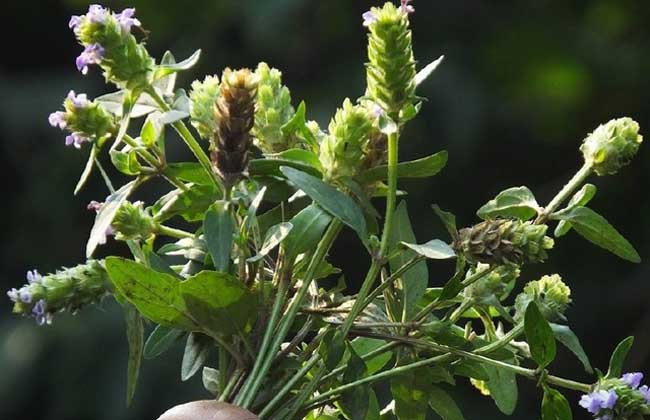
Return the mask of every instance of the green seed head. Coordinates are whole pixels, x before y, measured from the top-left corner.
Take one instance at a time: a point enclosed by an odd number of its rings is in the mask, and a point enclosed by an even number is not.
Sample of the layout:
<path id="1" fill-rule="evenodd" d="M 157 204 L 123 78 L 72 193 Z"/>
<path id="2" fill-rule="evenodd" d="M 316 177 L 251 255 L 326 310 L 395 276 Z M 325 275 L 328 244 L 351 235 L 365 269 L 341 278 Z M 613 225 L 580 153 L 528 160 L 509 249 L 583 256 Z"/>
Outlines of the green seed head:
<path id="1" fill-rule="evenodd" d="M 523 320 L 525 312 L 530 302 L 533 301 L 537 304 L 543 316 L 548 320 L 552 322 L 565 319 L 564 314 L 572 300 L 570 288 L 563 282 L 560 275 L 556 274 L 552 275 L 545 275 L 539 280 L 529 282 L 515 300 L 515 320 Z"/>
<path id="2" fill-rule="evenodd" d="M 585 139 L 581 147 L 585 161 L 592 165 L 594 171 L 599 175 L 606 175 L 615 174 L 619 169 L 628 164 L 636 154 L 643 139 L 639 132 L 639 124 L 630 118 L 624 117 L 625 118 L 614 119 L 605 124 L 598 127 Z"/>
<path id="3" fill-rule="evenodd" d="M 211 138 L 216 128 L 216 124 L 214 118 L 214 106 L 219 95 L 220 90 L 218 77 L 216 76 L 206 76 L 203 81 L 196 80 L 191 84 L 192 89 L 190 93 L 190 106 L 191 124 L 195 127 L 202 138 L 207 140 Z"/>
<path id="4" fill-rule="evenodd" d="M 465 297 L 472 299 L 477 303 L 488 303 L 493 302 L 494 298 L 501 300 L 507 296 L 514 286 L 516 280 L 520 274 L 520 268 L 514 265 L 503 265 L 480 279 L 466 288 L 464 292 Z M 480 263 L 468 271 L 467 278 L 475 274 L 489 269 L 489 265 Z"/>
<path id="5" fill-rule="evenodd" d="M 115 232 L 116 239 L 121 240 L 145 240 L 152 236 L 156 230 L 157 225 L 152 217 L 143 207 L 143 202 L 138 202 L 132 203 L 127 201 L 123 203 L 116 213 L 111 225 Z"/>

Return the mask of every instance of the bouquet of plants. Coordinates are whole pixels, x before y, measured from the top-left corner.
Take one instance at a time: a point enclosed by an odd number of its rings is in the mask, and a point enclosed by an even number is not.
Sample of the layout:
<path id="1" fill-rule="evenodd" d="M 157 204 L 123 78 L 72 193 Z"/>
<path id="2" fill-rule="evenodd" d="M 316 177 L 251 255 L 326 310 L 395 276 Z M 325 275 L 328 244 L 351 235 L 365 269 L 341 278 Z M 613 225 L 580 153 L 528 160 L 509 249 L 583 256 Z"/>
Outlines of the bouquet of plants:
<path id="1" fill-rule="evenodd" d="M 615 347 L 607 370 L 593 369 L 566 317 L 572 298 L 568 282 L 554 272 L 521 285 L 527 266 L 544 262 L 553 251 L 554 241 L 572 231 L 623 259 L 638 263 L 641 257 L 623 236 L 588 204 L 597 192 L 589 178 L 613 175 L 632 160 L 642 141 L 638 124 L 630 118 L 614 119 L 596 128 L 581 142 L 582 166 L 547 206 L 541 206 L 526 186 L 505 189 L 477 211 L 478 221 L 469 227 L 457 227 L 453 213 L 432 205 L 449 237 L 417 241 L 407 213 L 407 193 L 398 189 L 399 179 L 430 177 L 439 173 L 448 161 L 445 150 L 413 161 L 400 162 L 398 153 L 404 127 L 427 104 L 417 91 L 442 61 L 441 57 L 418 71 L 413 51 L 409 16 L 415 11 L 409 0 L 371 8 L 362 18 L 369 35 L 365 91 L 343 101 L 326 127 L 308 118 L 305 102 L 295 105 L 279 71 L 262 62 L 254 69 L 227 69 L 193 82 L 189 91 L 175 86 L 177 72 L 189 70 L 199 59 L 200 51 L 178 63 L 169 51 L 156 61 L 145 48 L 143 27 L 131 7 L 118 13 L 93 4 L 85 15 L 71 17 L 69 25 L 83 49 L 75 64 L 82 74 L 100 69 L 117 91 L 93 99 L 70 90 L 60 110 L 50 114 L 49 123 L 67 132 L 65 143 L 89 155 L 75 194 L 91 175 L 103 177 L 109 196 L 87 204 L 97 214 L 86 247 L 87 262 L 46 275 L 29 270 L 26 285 L 8 292 L 15 313 L 33 317 L 39 325 L 50 324 L 58 312 L 74 312 L 108 298 L 119 301 L 126 319 L 128 344 L 127 401 L 133 400 L 141 361 L 160 356 L 179 339 L 186 342 L 180 371 L 183 381 L 199 373 L 214 399 L 190 402 L 170 409 L 159 419 L 321 419 L 424 419 L 431 410 L 444 420 L 461 420 L 464 414 L 445 389 L 462 381 L 471 381 L 478 393 L 492 398 L 501 413 L 512 414 L 517 402 L 517 380 L 535 381 L 541 394 L 541 417 L 545 420 L 571 420 L 573 411 L 563 391 L 582 392 L 579 405 L 601 420 L 641 419 L 650 413 L 650 388 L 642 383 L 642 373 L 623 373 L 624 360 L 633 342 L 632 336 Z M 347 288 L 344 274 L 328 261 L 328 252 L 343 229 L 353 231 L 370 258 L 365 279 L 352 279 L 358 290 Z M 581 383 L 550 372 L 558 345 L 566 346 L 593 377 L 593 383 Z M 184 141 L 196 160 L 176 163 L 166 152 L 167 141 Z M 96 252 L 108 239 L 123 242 L 132 255 L 94 258 Z M 430 277 L 437 260 L 455 260 L 455 274 L 443 281 L 441 271 Z M 136 201 L 139 192 L 165 184 L 167 192 L 153 202 Z M 131 179 L 123 185 L 114 184 L 115 171 Z M 378 384 L 391 393 L 377 397 Z M 101 165 L 110 158 L 112 169 Z"/>

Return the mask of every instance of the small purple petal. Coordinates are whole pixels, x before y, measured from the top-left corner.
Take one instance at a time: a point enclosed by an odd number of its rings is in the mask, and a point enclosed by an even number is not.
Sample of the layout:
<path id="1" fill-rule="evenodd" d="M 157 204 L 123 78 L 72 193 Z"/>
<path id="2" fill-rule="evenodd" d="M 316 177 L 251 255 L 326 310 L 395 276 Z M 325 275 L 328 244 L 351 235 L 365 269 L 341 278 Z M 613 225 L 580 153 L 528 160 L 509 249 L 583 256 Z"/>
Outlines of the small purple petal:
<path id="1" fill-rule="evenodd" d="M 70 90 L 67 96 L 67 100 L 68 99 L 72 102 L 76 109 L 77 108 L 85 108 L 89 106 L 90 105 L 90 101 L 88 100 L 87 95 L 82 93 L 83 94 L 76 95 L 74 91 L 75 90 Z"/>
<path id="2" fill-rule="evenodd" d="M 29 284 L 40 283 L 42 279 L 42 277 L 38 271 L 36 270 L 31 270 L 26 272 L 26 278 Z"/>
<path id="3" fill-rule="evenodd" d="M 19 295 L 19 298 L 23 303 L 28 304 L 32 302 L 32 296 L 30 292 L 24 288 L 23 288 L 18 291 Z"/>
<path id="4" fill-rule="evenodd" d="M 582 395 L 582 396 L 578 404 L 592 414 L 597 414 L 600 410 L 600 401 L 598 397 L 596 392 L 588 394 Z"/>
<path id="5" fill-rule="evenodd" d="M 373 22 L 374 23 L 378 20 L 376 16 L 371 12 L 373 11 L 368 11 L 362 14 L 363 22 L 363 26 L 369 27 Z"/>
<path id="6" fill-rule="evenodd" d="M 6 292 L 7 296 L 15 303 L 18 302 L 19 298 L 18 290 L 16 288 L 12 288 L 12 289 Z"/>
<path id="7" fill-rule="evenodd" d="M 116 19 L 121 26 L 124 32 L 129 33 L 132 26 L 141 26 L 141 22 L 136 18 L 133 17 L 135 13 L 135 8 L 127 8 L 120 13 L 115 15 Z"/>
<path id="8" fill-rule="evenodd" d="M 87 208 L 89 210 L 97 212 L 100 210 L 103 205 L 104 204 L 95 200 L 93 200 L 88 203 Z"/>
<path id="9" fill-rule="evenodd" d="M 632 373 L 627 373 L 622 376 L 621 379 L 626 384 L 633 389 L 634 389 L 638 388 L 644 376 L 643 373 L 639 372 L 634 372 Z"/>
<path id="10" fill-rule="evenodd" d="M 94 23 L 98 23 L 102 24 L 105 23 L 109 15 L 107 9 L 104 9 L 101 5 L 93 4 L 89 6 L 87 16 L 90 21 Z"/>
<path id="11" fill-rule="evenodd" d="M 69 28 L 74 30 L 76 33 L 78 25 L 81 23 L 81 16 L 74 15 L 72 16 L 71 17 L 69 23 Z"/>
<path id="12" fill-rule="evenodd" d="M 409 4 L 412 0 L 401 0 L 401 4 L 400 9 L 403 13 L 408 14 L 414 13 L 415 11 L 414 7 L 413 6 Z"/>
<path id="13" fill-rule="evenodd" d="M 612 409 L 615 405 L 618 399 L 618 396 L 615 391 L 611 390 L 607 391 L 599 391 L 600 393 L 604 392 L 601 405 L 601 408 L 606 409 Z"/>
<path id="14" fill-rule="evenodd" d="M 646 401 L 646 403 L 650 403 L 650 388 L 646 385 L 642 385 L 642 386 L 638 388 L 638 390 Z"/>
<path id="15" fill-rule="evenodd" d="M 34 317 L 38 325 L 41 326 L 45 324 L 52 324 L 52 315 L 46 311 L 46 306 L 45 301 L 41 299 L 34 306 L 32 310 L 32 314 Z"/>
<path id="16" fill-rule="evenodd" d="M 75 148 L 80 149 L 82 144 L 89 141 L 87 137 L 82 134 L 78 132 L 73 132 L 73 133 L 67 136 L 66 135 L 65 142 L 66 146 L 68 146 L 73 145 Z"/>
<path id="17" fill-rule="evenodd" d="M 51 113 L 48 118 L 49 124 L 54 127 L 60 127 L 58 128 L 63 129 L 65 128 L 67 124 L 65 118 L 65 113 L 61 111 L 57 111 L 52 113 Z"/>
<path id="18" fill-rule="evenodd" d="M 105 51 L 103 47 L 97 43 L 87 45 L 82 53 L 77 57 L 76 62 L 77 69 L 83 74 L 87 74 L 88 70 L 88 66 L 94 64 L 99 64 L 103 58 Z"/>

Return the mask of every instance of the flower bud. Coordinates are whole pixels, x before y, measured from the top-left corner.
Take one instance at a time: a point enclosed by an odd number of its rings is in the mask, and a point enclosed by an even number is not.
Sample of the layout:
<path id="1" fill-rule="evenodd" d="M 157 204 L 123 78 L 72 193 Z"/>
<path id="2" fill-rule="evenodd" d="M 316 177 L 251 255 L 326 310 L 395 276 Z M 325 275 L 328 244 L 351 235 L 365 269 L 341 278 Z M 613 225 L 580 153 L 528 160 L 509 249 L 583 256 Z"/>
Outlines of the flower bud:
<path id="1" fill-rule="evenodd" d="M 372 129 L 372 122 L 370 114 L 365 107 L 352 104 L 350 100 L 346 98 L 342 107 L 338 109 L 334 117 L 329 124 L 329 132 L 322 141 L 319 156 L 324 172 L 324 179 L 333 181 L 343 178 L 351 178 L 359 171 L 365 147 Z"/>
<path id="2" fill-rule="evenodd" d="M 593 392 L 583 395 L 579 401 L 579 405 L 584 408 L 599 419 L 639 419 L 650 414 L 650 389 L 647 385 L 639 386 L 644 374 L 637 373 L 626 373 L 620 378 L 602 379 L 596 386 Z"/>
<path id="3" fill-rule="evenodd" d="M 298 139 L 295 135 L 285 136 L 280 128 L 289 121 L 296 112 L 291 104 L 290 90 L 282 84 L 282 74 L 279 70 L 269 67 L 266 63 L 260 62 L 255 72 L 259 80 L 255 114 L 255 122 L 253 132 L 256 139 L 256 145 L 265 153 L 277 153 L 295 147 Z"/>
<path id="4" fill-rule="evenodd" d="M 96 142 L 100 145 L 107 139 L 113 136 L 116 131 L 116 126 L 112 115 L 107 112 L 102 106 L 93 101 L 89 101 L 86 94 L 77 94 L 71 89 L 63 103 L 65 111 L 57 111 L 49 115 L 49 122 L 52 126 L 67 130 L 71 133 L 66 138 L 66 145 L 80 148 L 83 143 L 88 142 Z"/>
<path id="5" fill-rule="evenodd" d="M 116 213 L 111 224 L 115 235 L 116 239 L 125 241 L 128 240 L 145 240 L 152 236 L 156 231 L 157 225 L 152 216 L 143 207 L 143 202 L 140 201 L 133 203 L 126 201 L 120 207 Z"/>
<path id="6" fill-rule="evenodd" d="M 85 75 L 88 71 L 88 65 L 97 64 L 103 69 L 106 79 L 114 83 L 119 87 L 134 88 L 143 88 L 151 83 L 155 64 L 143 44 L 137 42 L 136 38 L 131 33 L 131 27 L 140 27 L 140 21 L 133 17 L 136 9 L 130 8 L 126 9 L 119 13 L 115 13 L 98 5 L 90 5 L 87 14 L 82 16 L 72 16 L 69 25 L 84 49 L 76 61 L 77 68 Z"/>
<path id="7" fill-rule="evenodd" d="M 520 270 L 517 266 L 511 265 L 503 265 L 466 287 L 463 292 L 465 297 L 471 299 L 478 304 L 493 304 L 496 297 L 497 301 L 504 299 L 512 289 L 516 280 L 520 274 Z M 467 277 L 470 277 L 478 273 L 489 269 L 489 265 L 480 263 L 468 271 Z"/>
<path id="8" fill-rule="evenodd" d="M 214 107 L 220 92 L 219 80 L 217 76 L 206 76 L 202 82 L 197 80 L 192 83 L 192 90 L 189 95 L 190 99 L 190 106 L 191 124 L 195 127 L 202 138 L 207 139 L 211 138 L 216 129 L 216 123 L 214 119 Z"/>
<path id="9" fill-rule="evenodd" d="M 368 41 L 367 88 L 367 96 L 385 110 L 392 119 L 396 120 L 401 110 L 408 104 L 415 101 L 415 61 L 413 55 L 411 34 L 408 16 L 409 12 L 407 8 L 397 7 L 388 1 L 382 8 L 374 7 L 364 14 L 364 24 L 370 31 Z"/>
<path id="10" fill-rule="evenodd" d="M 563 282 L 560 275 L 555 274 L 553 275 L 545 275 L 539 280 L 529 282 L 525 287 L 522 293 L 518 295 L 515 301 L 515 320 L 519 321 L 523 320 L 527 308 L 530 302 L 534 301 L 537 305 L 545 319 L 552 322 L 565 319 L 564 314 L 572 300 L 570 297 L 571 292 L 569 287 Z"/>
<path id="11" fill-rule="evenodd" d="M 65 268 L 53 274 L 42 276 L 36 271 L 30 271 L 27 275 L 28 283 L 19 289 L 13 289 L 6 293 L 14 303 L 13 312 L 34 317 L 39 325 L 51 323 L 53 314 L 60 311 L 69 311 L 73 313 L 85 305 L 97 302 L 109 292 L 109 280 L 106 272 L 101 262 L 89 259 L 86 264 L 82 264 L 72 268 Z"/>
<path id="12" fill-rule="evenodd" d="M 223 180 L 225 184 L 232 185 L 241 175 L 247 169 L 250 149 L 252 142 L 251 130 L 254 124 L 255 104 L 258 83 L 257 78 L 249 69 L 233 70 L 228 68 L 224 70 L 221 80 L 220 93 L 214 107 L 214 117 L 216 124 L 216 129 L 213 137 L 212 150 L 212 160 L 216 172 Z"/>
<path id="13" fill-rule="evenodd" d="M 551 249 L 555 242 L 549 237 L 545 235 L 547 229 L 547 225 L 535 225 L 530 222 L 524 222 L 514 219 L 496 219 L 494 220 L 487 220 L 471 227 L 461 229 L 457 238 L 452 245 L 456 252 L 465 256 L 467 260 L 473 263 L 484 263 L 492 265 L 514 264 L 519 266 L 525 262 L 541 262 L 547 258 L 546 250 Z"/>
<path id="14" fill-rule="evenodd" d="M 638 151 L 639 147 L 642 142 L 643 138 L 639 133 L 639 124 L 630 118 L 624 117 L 625 118 L 614 119 L 605 124 L 598 127 L 583 141 L 581 148 L 586 163 L 591 164 L 594 171 L 600 176 L 604 175 L 615 174 L 619 169 L 628 164 Z"/>

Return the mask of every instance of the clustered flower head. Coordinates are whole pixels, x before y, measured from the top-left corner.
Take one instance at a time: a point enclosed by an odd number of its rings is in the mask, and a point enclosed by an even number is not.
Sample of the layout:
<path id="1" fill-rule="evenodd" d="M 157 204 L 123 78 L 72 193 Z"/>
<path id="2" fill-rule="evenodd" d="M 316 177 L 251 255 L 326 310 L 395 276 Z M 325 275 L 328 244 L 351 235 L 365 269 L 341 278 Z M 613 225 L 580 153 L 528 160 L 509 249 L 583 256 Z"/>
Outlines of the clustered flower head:
<path id="1" fill-rule="evenodd" d="M 191 123 L 197 130 L 200 136 L 204 139 L 210 139 L 213 135 L 216 129 L 216 123 L 214 117 L 214 107 L 220 91 L 219 78 L 215 75 L 207 75 L 203 81 L 196 80 L 191 84 L 190 101 L 190 109 Z"/>
<path id="2" fill-rule="evenodd" d="M 595 416 L 595 420 L 612 420 L 641 418 L 646 415 L 650 414 L 650 388 L 646 385 L 640 385 L 643 378 L 643 374 L 638 372 L 624 374 L 620 378 L 604 379 L 599 382 L 593 392 L 583 395 L 579 401 L 579 405 Z"/>
<path id="3" fill-rule="evenodd" d="M 76 60 L 77 69 L 83 74 L 87 74 L 90 65 L 98 65 L 103 68 L 106 79 L 122 87 L 143 87 L 152 80 L 154 62 L 142 44 L 138 43 L 131 32 L 133 27 L 140 27 L 141 23 L 135 16 L 135 8 L 128 8 L 119 13 L 115 13 L 99 5 L 94 4 L 89 6 L 88 12 L 84 15 L 71 17 L 69 25 L 84 49 Z"/>
<path id="4" fill-rule="evenodd" d="M 624 117 L 625 118 L 614 119 L 605 124 L 598 127 L 585 139 L 581 147 L 585 161 L 592 165 L 593 170 L 599 175 L 607 175 L 614 174 L 621 168 L 627 165 L 636 154 L 643 139 L 639 132 L 639 124 L 630 118 Z"/>
<path id="5" fill-rule="evenodd" d="M 64 129 L 70 132 L 66 137 L 65 144 L 79 149 L 83 143 L 97 141 L 101 143 L 115 134 L 116 128 L 113 117 L 99 104 L 88 99 L 86 94 L 76 94 L 72 89 L 68 94 L 63 104 L 65 111 L 57 111 L 50 114 L 49 119 L 50 125 Z"/>
<path id="6" fill-rule="evenodd" d="M 535 302 L 543 316 L 549 321 L 553 322 L 566 319 L 564 315 L 571 302 L 571 290 L 562 280 L 561 276 L 557 274 L 543 276 L 538 280 L 529 282 L 515 300 L 515 320 L 523 320 L 527 308 L 530 302 Z"/>
<path id="7" fill-rule="evenodd" d="M 505 299 L 514 286 L 516 280 L 520 275 L 521 272 L 518 266 L 512 265 L 502 265 L 466 288 L 463 293 L 466 298 L 473 299 L 475 303 L 492 305 L 501 300 Z M 467 272 L 467 278 L 479 273 L 487 270 L 491 267 L 487 264 L 479 263 Z"/>
<path id="8" fill-rule="evenodd" d="M 114 232 L 116 239 L 121 240 L 145 240 L 155 233 L 157 225 L 153 218 L 148 211 L 143 208 L 144 203 L 140 201 L 133 203 L 126 201 L 120 207 L 116 213 L 112 222 L 111 227 Z"/>
<path id="9" fill-rule="evenodd" d="M 86 264 L 82 264 L 72 268 L 64 268 L 55 273 L 44 276 L 40 275 L 36 270 L 28 271 L 26 277 L 27 283 L 19 289 L 14 288 L 8 291 L 7 295 L 14 304 L 13 312 L 33 317 L 39 325 L 50 324 L 54 313 L 61 311 L 66 311 L 74 312 L 83 306 L 99 301 L 108 291 L 109 280 L 101 262 L 90 259 Z"/>

